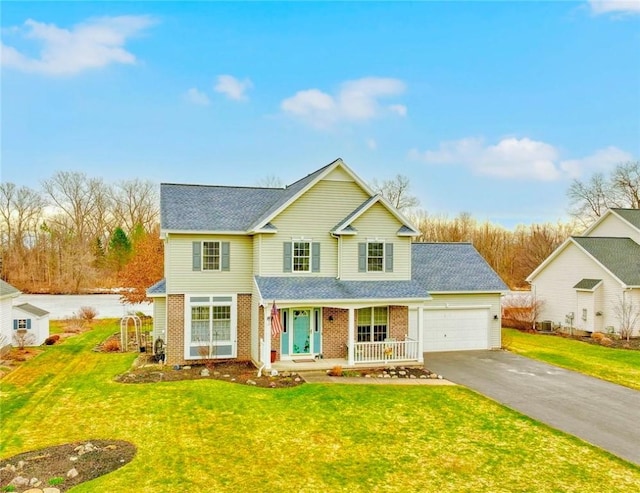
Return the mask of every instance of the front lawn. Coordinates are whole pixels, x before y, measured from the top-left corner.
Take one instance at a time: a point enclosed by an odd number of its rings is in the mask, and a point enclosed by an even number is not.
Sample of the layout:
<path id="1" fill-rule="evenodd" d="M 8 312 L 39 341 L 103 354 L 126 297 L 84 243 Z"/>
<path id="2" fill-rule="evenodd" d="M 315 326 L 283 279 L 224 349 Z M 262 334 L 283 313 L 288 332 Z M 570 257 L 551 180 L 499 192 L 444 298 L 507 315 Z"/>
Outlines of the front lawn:
<path id="1" fill-rule="evenodd" d="M 91 352 L 91 348 L 117 330 L 116 325 L 103 326 L 50 347 L 45 352 L 0 380 L 2 404 L 0 458 L 30 450 L 79 440 L 108 439 L 132 441 L 139 449 L 133 461 L 112 473 L 73 488 L 74 493 L 101 491 L 119 492 L 226 491 L 295 491 L 404 492 L 408 491 L 471 492 L 562 492 L 639 491 L 640 469 L 601 450 L 549 428 L 461 387 L 307 384 L 289 389 L 266 389 L 211 380 L 134 384 L 115 383 L 112 376 L 127 370 L 135 356 L 128 354 Z"/>
<path id="2" fill-rule="evenodd" d="M 568 369 L 576 371 L 635 389 L 640 390 L 640 351 L 634 350 L 609 348 L 558 336 L 525 333 L 514 329 L 504 329 L 503 330 L 503 345 L 512 352 L 543 361 Z"/>

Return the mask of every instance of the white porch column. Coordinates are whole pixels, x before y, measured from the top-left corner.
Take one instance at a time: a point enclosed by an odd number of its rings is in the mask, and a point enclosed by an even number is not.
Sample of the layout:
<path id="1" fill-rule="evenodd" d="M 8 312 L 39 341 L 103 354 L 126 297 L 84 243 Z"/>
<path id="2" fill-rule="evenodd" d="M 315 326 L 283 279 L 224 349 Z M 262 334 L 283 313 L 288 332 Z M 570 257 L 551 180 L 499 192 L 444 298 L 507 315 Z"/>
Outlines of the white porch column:
<path id="1" fill-rule="evenodd" d="M 347 360 L 349 366 L 354 365 L 354 355 L 355 333 L 355 309 L 350 307 L 348 310 L 348 356 Z"/>
<path id="2" fill-rule="evenodd" d="M 261 356 L 266 370 L 271 370 L 271 319 L 270 317 L 271 309 L 268 308 L 268 304 L 263 307 L 263 316 L 264 320 L 263 325 L 263 339 L 264 337 L 263 353 Z"/>
<path id="3" fill-rule="evenodd" d="M 418 363 L 424 363 L 423 332 L 424 319 L 423 314 L 424 314 L 423 307 L 419 305 L 417 315 L 417 322 L 418 326 L 417 329 Z"/>

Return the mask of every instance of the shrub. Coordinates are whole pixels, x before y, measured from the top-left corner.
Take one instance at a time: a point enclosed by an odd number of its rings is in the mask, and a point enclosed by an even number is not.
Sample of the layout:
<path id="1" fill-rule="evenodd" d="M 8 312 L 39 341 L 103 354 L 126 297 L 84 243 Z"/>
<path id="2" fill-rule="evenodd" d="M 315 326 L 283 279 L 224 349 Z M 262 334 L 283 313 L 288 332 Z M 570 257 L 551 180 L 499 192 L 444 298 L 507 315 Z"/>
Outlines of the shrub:
<path id="1" fill-rule="evenodd" d="M 601 345 L 606 346 L 611 346 L 613 342 L 609 337 L 603 336 L 599 342 Z"/>
<path id="2" fill-rule="evenodd" d="M 60 340 L 60 336 L 58 334 L 54 334 L 45 339 L 44 343 L 46 344 L 44 345 L 54 345 L 56 342 Z"/>
<path id="3" fill-rule="evenodd" d="M 113 338 L 112 339 L 108 339 L 103 345 L 103 350 L 109 352 L 116 352 L 120 351 L 121 347 L 120 348 L 120 343 L 117 339 Z"/>
<path id="4" fill-rule="evenodd" d="M 85 325 L 85 321 L 76 314 L 74 313 L 72 316 L 67 318 L 66 321 L 67 326 L 65 331 L 75 333 L 81 332 Z"/>
<path id="5" fill-rule="evenodd" d="M 604 337 L 605 339 L 605 334 L 604 334 L 601 332 L 594 332 L 591 337 L 594 341 L 599 342 L 601 342 Z"/>
<path id="6" fill-rule="evenodd" d="M 93 307 L 89 306 L 82 306 L 79 310 L 77 316 L 78 314 L 78 317 L 85 321 L 90 322 L 98 315 L 98 311 Z"/>
<path id="7" fill-rule="evenodd" d="M 341 366 L 337 365 L 330 370 L 329 371 L 329 375 L 339 377 L 343 375 L 343 370 Z"/>

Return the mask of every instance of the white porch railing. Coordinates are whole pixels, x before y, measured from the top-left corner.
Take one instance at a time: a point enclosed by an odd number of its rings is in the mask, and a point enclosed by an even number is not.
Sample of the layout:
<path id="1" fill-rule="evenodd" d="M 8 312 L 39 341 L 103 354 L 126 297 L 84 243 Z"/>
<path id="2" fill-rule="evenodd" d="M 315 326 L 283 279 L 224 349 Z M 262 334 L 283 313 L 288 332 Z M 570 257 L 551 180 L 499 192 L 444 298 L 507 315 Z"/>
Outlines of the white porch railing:
<path id="1" fill-rule="evenodd" d="M 357 342 L 354 346 L 354 363 L 383 363 L 412 360 L 414 361 L 418 360 L 418 341 L 408 338 L 404 341 L 387 340 L 382 342 Z"/>

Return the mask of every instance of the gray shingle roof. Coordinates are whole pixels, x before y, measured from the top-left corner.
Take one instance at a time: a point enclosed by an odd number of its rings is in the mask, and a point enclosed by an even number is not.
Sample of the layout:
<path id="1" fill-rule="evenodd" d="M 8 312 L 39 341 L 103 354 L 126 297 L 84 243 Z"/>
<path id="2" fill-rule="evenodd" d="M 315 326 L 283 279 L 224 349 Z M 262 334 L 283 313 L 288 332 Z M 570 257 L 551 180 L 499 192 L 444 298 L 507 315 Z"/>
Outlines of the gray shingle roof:
<path id="1" fill-rule="evenodd" d="M 268 277 L 254 276 L 263 300 L 275 300 L 280 302 L 290 300 L 301 301 L 310 300 L 387 300 L 391 299 L 395 300 L 408 299 L 423 300 L 430 299 L 426 289 L 418 283 L 413 281 L 344 281 L 331 277 Z"/>
<path id="2" fill-rule="evenodd" d="M 628 286 L 640 286 L 640 245 L 629 238 L 601 237 L 572 237 L 572 239 L 582 247 L 615 276 L 621 281 Z"/>
<path id="3" fill-rule="evenodd" d="M 0 297 L 11 296 L 16 296 L 21 293 L 18 289 L 3 280 L 0 279 Z"/>
<path id="4" fill-rule="evenodd" d="M 35 316 L 40 317 L 44 316 L 51 313 L 43 309 L 30 304 L 31 303 L 23 303 L 21 304 L 13 306 L 22 310 Z"/>
<path id="5" fill-rule="evenodd" d="M 598 284 L 602 282 L 602 280 L 600 279 L 591 279 L 585 278 L 580 281 L 574 286 L 573 287 L 574 289 L 583 290 L 593 290 Z"/>
<path id="6" fill-rule="evenodd" d="M 413 243 L 412 248 L 412 279 L 420 283 L 430 292 L 443 292 L 504 291 L 508 290 L 506 285 L 484 259 L 470 243 Z"/>
<path id="7" fill-rule="evenodd" d="M 156 295 L 165 295 L 166 293 L 166 280 L 167 279 L 163 278 L 151 286 L 152 287 L 147 288 L 147 295 L 149 296 Z"/>
<path id="8" fill-rule="evenodd" d="M 640 209 L 629 209 L 615 208 L 611 210 L 613 211 L 631 224 L 638 229 L 640 229 Z"/>
<path id="9" fill-rule="evenodd" d="M 284 188 L 271 188 L 195 185 L 162 183 L 160 196 L 161 228 L 166 230 L 246 232 L 256 227 L 265 220 L 316 178 L 325 170 L 337 161 L 331 163 Z"/>
<path id="10" fill-rule="evenodd" d="M 206 231 L 221 231 L 244 232 L 250 228 L 258 217 L 264 213 L 274 202 L 278 202 L 286 189 L 237 187 L 170 184 L 162 183 L 161 188 L 161 228 L 171 230 Z"/>

